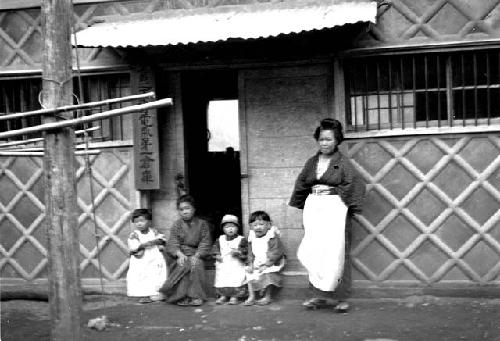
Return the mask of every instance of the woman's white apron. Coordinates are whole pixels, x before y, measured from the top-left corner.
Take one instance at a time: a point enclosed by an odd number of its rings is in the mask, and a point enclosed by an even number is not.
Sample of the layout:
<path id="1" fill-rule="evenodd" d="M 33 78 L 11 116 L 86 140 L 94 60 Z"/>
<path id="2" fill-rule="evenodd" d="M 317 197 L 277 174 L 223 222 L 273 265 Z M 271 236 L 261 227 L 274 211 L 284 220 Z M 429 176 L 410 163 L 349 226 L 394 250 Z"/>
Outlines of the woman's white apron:
<path id="1" fill-rule="evenodd" d="M 338 195 L 318 195 L 310 194 L 306 200 L 303 212 L 303 222 L 305 233 L 297 253 L 298 259 L 307 270 L 309 275 L 309 281 L 315 287 L 323 291 L 334 291 L 338 284 L 342 276 L 344 266 L 345 246 L 345 227 L 347 208 Z"/>

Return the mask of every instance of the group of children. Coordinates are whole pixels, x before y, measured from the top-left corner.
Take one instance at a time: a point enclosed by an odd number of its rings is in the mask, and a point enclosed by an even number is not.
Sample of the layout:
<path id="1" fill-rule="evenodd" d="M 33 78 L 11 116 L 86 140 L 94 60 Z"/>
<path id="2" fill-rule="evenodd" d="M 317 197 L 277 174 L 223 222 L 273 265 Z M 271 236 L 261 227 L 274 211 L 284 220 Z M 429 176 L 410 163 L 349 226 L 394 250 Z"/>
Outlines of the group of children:
<path id="1" fill-rule="evenodd" d="M 247 238 L 239 234 L 240 226 L 237 216 L 226 214 L 220 223 L 223 233 L 212 245 L 207 221 L 195 216 L 195 207 L 193 198 L 188 195 L 182 195 L 176 205 L 181 218 L 173 224 L 168 240 L 151 226 L 151 215 L 147 209 L 136 209 L 131 216 L 134 229 L 127 240 L 130 251 L 130 263 L 127 275 L 127 296 L 140 297 L 139 303 L 146 303 L 163 300 L 182 306 L 199 306 L 206 300 L 204 285 L 205 276 L 203 259 L 212 256 L 215 260 L 215 280 L 214 285 L 218 297 L 215 304 L 239 304 L 242 300 L 244 305 L 249 306 L 256 304 L 265 305 L 271 303 L 273 287 L 281 287 L 281 271 L 285 264 L 285 254 L 279 231 L 272 223 L 269 214 L 263 211 L 253 212 L 249 218 L 250 231 Z"/>

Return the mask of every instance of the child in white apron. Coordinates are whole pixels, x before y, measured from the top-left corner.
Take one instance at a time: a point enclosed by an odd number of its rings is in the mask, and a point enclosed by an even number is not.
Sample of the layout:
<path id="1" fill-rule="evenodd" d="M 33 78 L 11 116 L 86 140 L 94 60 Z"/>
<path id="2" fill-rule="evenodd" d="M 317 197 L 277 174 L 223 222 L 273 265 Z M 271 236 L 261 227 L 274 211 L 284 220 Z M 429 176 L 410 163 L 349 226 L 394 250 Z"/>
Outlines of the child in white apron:
<path id="1" fill-rule="evenodd" d="M 255 304 L 266 305 L 272 302 L 271 293 L 272 287 L 281 287 L 282 278 L 280 273 L 285 264 L 285 255 L 284 248 L 279 236 L 279 233 L 276 227 L 272 226 L 270 217 L 265 211 L 256 211 L 251 214 L 249 220 L 250 229 L 248 240 L 248 257 L 247 276 L 249 296 L 244 305 L 249 306 Z M 263 296 L 256 301 L 256 292 L 260 292 Z"/>
<path id="2" fill-rule="evenodd" d="M 238 304 L 240 299 L 246 296 L 245 264 L 247 257 L 247 242 L 246 238 L 238 234 L 239 225 L 237 216 L 231 215 L 225 215 L 222 219 L 221 224 L 224 234 L 219 237 L 216 241 L 213 248 L 213 254 L 216 261 L 215 286 L 218 297 L 215 304 L 222 304 L 227 303 L 233 305 Z"/>
<path id="3" fill-rule="evenodd" d="M 165 237 L 155 229 L 151 227 L 151 213 L 146 209 L 137 209 L 133 211 L 131 220 L 134 226 L 134 230 L 130 235 L 127 241 L 130 253 L 129 268 L 127 274 L 127 295 L 133 297 L 141 297 L 139 303 L 148 303 L 156 301 L 164 300 L 165 296 L 158 291 L 167 278 L 167 272 L 166 263 L 161 249 L 165 243 Z"/>

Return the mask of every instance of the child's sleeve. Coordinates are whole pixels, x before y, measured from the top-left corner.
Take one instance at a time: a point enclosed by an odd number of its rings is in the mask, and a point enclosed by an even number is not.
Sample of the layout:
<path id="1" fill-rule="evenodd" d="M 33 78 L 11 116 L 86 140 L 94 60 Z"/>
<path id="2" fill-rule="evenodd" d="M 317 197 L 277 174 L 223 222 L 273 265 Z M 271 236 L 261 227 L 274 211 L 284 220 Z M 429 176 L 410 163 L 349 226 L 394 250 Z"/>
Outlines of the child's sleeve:
<path id="1" fill-rule="evenodd" d="M 134 230 L 129 236 L 127 240 L 128 247 L 130 252 L 137 252 L 141 244 L 138 236 L 136 232 Z"/>
<path id="2" fill-rule="evenodd" d="M 165 245 L 166 241 L 166 238 L 164 234 L 160 233 L 157 229 L 153 229 L 155 236 L 156 240 L 156 244 L 159 245 Z"/>
<path id="3" fill-rule="evenodd" d="M 284 247 L 279 237 L 275 236 L 276 237 L 271 238 L 268 243 L 267 260 L 266 264 L 267 266 L 271 266 L 275 264 L 285 256 L 285 252 Z"/>
<path id="4" fill-rule="evenodd" d="M 243 237 L 240 242 L 238 246 L 238 254 L 235 256 L 244 263 L 246 263 L 248 258 L 248 244 L 249 246 L 247 239 Z"/>
<path id="5" fill-rule="evenodd" d="M 252 265 L 255 257 L 254 256 L 252 248 L 252 244 L 251 240 L 247 240 L 247 265 Z"/>

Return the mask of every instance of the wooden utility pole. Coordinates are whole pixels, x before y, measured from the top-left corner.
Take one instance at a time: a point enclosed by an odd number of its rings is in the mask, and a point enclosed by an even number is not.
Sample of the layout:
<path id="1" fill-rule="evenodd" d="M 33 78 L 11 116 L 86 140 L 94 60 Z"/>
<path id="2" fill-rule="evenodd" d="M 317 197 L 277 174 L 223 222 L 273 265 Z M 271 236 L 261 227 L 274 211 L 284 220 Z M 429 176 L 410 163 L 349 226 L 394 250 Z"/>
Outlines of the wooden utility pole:
<path id="1" fill-rule="evenodd" d="M 74 137 L 73 127 L 47 132 L 45 136 L 44 174 L 45 178 L 45 198 L 46 214 L 45 221 L 47 229 L 49 270 L 49 297 L 51 321 L 51 340 L 81 340 L 81 308 L 82 298 L 79 271 L 79 247 L 77 226 L 77 203 L 73 149 Z M 71 26 L 73 15 L 71 0 L 42 0 L 42 27 L 44 44 L 43 57 L 42 83 L 43 93 L 42 100 L 44 108 L 53 108 L 72 104 L 73 100 L 71 37 Z M 53 122 L 60 119 L 53 115 L 44 117 L 44 123 Z M 61 117 L 71 118 L 72 114 L 60 113 Z"/>

